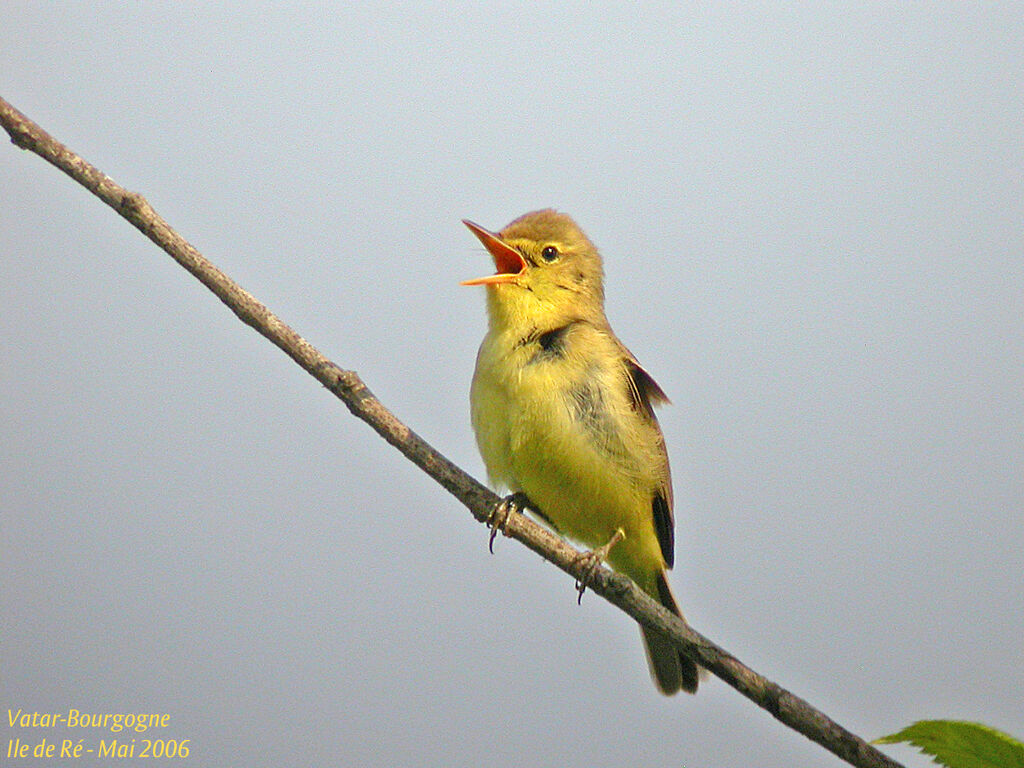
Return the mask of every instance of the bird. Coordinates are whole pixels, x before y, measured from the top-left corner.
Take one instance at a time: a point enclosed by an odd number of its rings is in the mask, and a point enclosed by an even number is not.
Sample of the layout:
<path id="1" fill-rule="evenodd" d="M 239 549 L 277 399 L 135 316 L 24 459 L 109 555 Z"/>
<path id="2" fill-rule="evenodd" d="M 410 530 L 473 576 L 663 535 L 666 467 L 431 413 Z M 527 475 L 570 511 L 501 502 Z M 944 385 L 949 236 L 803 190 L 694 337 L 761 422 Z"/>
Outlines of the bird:
<path id="1" fill-rule="evenodd" d="M 470 393 L 472 427 L 491 485 L 509 490 L 492 521 L 518 507 L 533 513 L 560 534 L 592 548 L 594 567 L 604 561 L 677 616 L 683 617 L 666 577 L 674 562 L 673 492 L 667 449 L 653 407 L 670 402 L 662 389 L 613 332 L 605 315 L 603 259 L 594 245 L 570 216 L 550 208 L 523 214 L 496 233 L 463 219 L 494 260 L 495 274 L 463 281 L 462 285 L 485 286 L 488 329 L 478 352 Z M 640 626 L 651 676 L 661 693 L 696 692 L 700 676 L 698 666 L 657 630 Z"/>

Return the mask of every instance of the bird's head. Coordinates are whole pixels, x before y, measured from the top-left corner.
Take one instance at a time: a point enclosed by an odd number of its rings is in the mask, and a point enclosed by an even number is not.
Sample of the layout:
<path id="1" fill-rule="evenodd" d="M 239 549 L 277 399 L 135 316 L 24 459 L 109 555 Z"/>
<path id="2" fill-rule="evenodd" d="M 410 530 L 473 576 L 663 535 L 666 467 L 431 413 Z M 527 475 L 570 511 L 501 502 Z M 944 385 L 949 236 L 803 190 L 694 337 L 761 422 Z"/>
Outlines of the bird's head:
<path id="1" fill-rule="evenodd" d="M 515 326 L 522 324 L 539 325 L 579 319 L 598 319 L 603 317 L 603 274 L 600 255 L 595 247 L 569 216 L 549 209 L 524 214 L 499 232 L 493 233 L 467 220 L 463 223 L 474 233 L 494 259 L 497 272 L 490 276 L 464 281 L 463 285 L 488 285 L 488 307 L 492 321 Z"/>

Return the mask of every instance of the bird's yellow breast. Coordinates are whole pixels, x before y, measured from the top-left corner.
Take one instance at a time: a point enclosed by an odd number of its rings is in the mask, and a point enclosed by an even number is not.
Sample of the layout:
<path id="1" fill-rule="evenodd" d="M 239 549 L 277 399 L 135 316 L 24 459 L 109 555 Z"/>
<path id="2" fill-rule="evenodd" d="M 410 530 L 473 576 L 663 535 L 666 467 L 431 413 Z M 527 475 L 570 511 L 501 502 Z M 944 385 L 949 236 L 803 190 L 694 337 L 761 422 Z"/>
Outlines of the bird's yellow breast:
<path id="1" fill-rule="evenodd" d="M 653 492 L 663 480 L 659 475 L 660 436 L 636 412 L 631 402 L 620 355 L 614 341 L 590 324 L 577 323 L 545 333 L 521 333 L 508 329 L 492 329 L 480 348 L 471 393 L 473 423 L 479 447 L 492 482 L 525 493 L 557 530 L 591 547 L 605 544 L 619 527 L 626 533 L 626 540 L 611 551 L 610 565 L 637 577 L 665 567 L 653 525 L 651 506 Z"/>

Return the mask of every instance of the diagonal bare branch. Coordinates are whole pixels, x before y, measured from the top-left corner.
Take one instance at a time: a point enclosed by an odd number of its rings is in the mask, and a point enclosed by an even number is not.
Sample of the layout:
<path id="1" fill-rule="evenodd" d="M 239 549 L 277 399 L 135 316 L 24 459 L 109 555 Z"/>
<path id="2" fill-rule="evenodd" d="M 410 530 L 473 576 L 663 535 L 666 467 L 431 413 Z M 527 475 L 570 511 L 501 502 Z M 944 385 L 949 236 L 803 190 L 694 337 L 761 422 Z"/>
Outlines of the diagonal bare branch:
<path id="1" fill-rule="evenodd" d="M 479 522 L 485 522 L 499 498 L 432 447 L 398 419 L 373 395 L 356 373 L 339 368 L 202 255 L 164 221 L 141 195 L 127 190 L 59 142 L 0 97 L 0 122 L 15 144 L 38 155 L 73 178 L 114 209 L 211 290 L 237 316 L 268 339 L 346 404 L 347 408 L 462 502 Z M 899 764 L 797 696 L 753 670 L 648 597 L 627 578 L 601 568 L 589 583 L 590 588 L 639 622 L 664 632 L 682 651 L 787 726 L 806 736 L 848 763 L 865 768 L 901 768 Z M 581 578 L 579 552 L 556 535 L 521 514 L 510 516 L 505 532 L 573 577 Z"/>

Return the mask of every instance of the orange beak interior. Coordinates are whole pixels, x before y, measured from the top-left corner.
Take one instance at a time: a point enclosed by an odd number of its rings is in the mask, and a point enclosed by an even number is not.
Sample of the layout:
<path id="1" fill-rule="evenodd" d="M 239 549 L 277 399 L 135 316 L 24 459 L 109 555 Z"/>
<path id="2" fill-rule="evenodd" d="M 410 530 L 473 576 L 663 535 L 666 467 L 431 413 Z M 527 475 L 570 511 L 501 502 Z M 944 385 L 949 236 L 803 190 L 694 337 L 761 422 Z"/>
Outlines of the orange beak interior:
<path id="1" fill-rule="evenodd" d="M 481 242 L 494 259 L 497 273 L 489 276 L 462 281 L 461 285 L 471 286 L 476 285 L 492 285 L 512 282 L 524 272 L 527 266 L 526 262 L 519 252 L 505 243 L 495 234 L 468 220 L 462 221 Z"/>

